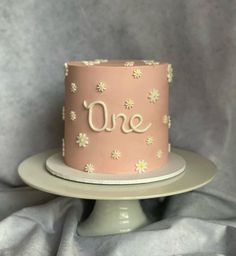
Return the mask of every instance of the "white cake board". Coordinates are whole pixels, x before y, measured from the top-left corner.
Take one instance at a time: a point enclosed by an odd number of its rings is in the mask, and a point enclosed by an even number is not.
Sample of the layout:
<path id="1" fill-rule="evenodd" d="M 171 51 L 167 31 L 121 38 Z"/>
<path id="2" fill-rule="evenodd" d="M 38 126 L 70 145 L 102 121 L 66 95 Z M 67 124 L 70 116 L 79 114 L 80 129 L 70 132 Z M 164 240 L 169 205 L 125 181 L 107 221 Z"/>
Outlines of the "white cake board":
<path id="1" fill-rule="evenodd" d="M 168 161 L 166 165 L 159 169 L 144 173 L 138 174 L 140 173 L 135 172 L 132 174 L 116 174 L 118 175 L 95 173 L 89 173 L 82 171 L 77 170 L 70 167 L 65 164 L 63 158 L 60 153 L 55 153 L 46 160 L 46 167 L 49 172 L 61 178 L 73 181 L 86 183 L 99 184 L 112 184 L 116 185 L 127 184 L 136 184 L 153 182 L 168 179 L 178 175 L 184 171 L 185 167 L 185 161 L 182 157 L 175 153 L 169 153 Z"/>
<path id="2" fill-rule="evenodd" d="M 212 162 L 202 156 L 192 152 L 178 149 L 175 149 L 174 152 L 183 157 L 186 162 L 186 167 L 183 173 L 173 178 L 162 181 L 153 182 L 144 184 L 122 185 L 111 185 L 91 184 L 75 182 L 62 179 L 50 174 L 46 169 L 45 164 L 48 157 L 59 151 L 57 150 L 51 150 L 31 157 L 23 161 L 20 165 L 18 171 L 20 176 L 25 183 L 37 189 L 53 194 L 77 198 L 89 199 L 93 199 L 97 200 L 94 208 L 91 214 L 87 220 L 79 225 L 78 230 L 79 235 L 88 236 L 105 235 L 131 231 L 148 224 L 149 222 L 140 205 L 139 199 L 144 199 L 168 196 L 187 192 L 198 188 L 206 184 L 212 180 L 216 173 L 216 167 Z"/>

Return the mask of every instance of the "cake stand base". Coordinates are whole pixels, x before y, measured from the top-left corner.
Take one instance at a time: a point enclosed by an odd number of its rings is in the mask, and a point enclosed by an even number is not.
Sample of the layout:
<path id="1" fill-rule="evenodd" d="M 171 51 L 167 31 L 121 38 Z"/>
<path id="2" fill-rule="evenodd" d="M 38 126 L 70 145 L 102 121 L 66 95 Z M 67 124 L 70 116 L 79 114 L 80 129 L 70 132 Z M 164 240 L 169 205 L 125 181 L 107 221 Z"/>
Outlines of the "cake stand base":
<path id="1" fill-rule="evenodd" d="M 112 185 L 90 184 L 75 182 L 62 179 L 51 174 L 46 170 L 45 163 L 49 156 L 55 154 L 59 150 L 52 150 L 41 153 L 24 160 L 20 165 L 18 169 L 19 175 L 25 183 L 37 189 L 50 193 L 63 196 L 86 199 L 92 199 L 97 200 L 94 208 L 88 219 L 78 225 L 78 234 L 82 236 L 93 236 L 114 234 L 131 231 L 150 223 L 142 210 L 139 199 L 143 199 L 163 197 L 187 192 L 198 188 L 206 184 L 212 180 L 216 173 L 216 167 L 211 161 L 193 152 L 177 149 L 174 152 L 182 156 L 186 162 L 186 167 L 184 172 L 172 178 L 162 181 L 153 182 L 144 184 L 122 185 Z"/>
<path id="2" fill-rule="evenodd" d="M 94 208 L 88 219 L 81 223 L 78 227 L 78 234 L 82 236 L 98 236 L 112 234 L 128 232 L 144 226 L 150 223 L 142 209 L 139 200 L 96 200 Z"/>

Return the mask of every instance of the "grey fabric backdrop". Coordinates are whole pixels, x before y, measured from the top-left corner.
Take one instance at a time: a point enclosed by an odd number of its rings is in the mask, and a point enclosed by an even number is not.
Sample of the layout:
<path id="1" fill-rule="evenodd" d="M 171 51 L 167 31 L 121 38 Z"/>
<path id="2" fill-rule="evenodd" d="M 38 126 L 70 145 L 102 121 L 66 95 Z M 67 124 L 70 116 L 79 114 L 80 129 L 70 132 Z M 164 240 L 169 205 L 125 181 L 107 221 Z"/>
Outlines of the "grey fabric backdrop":
<path id="1" fill-rule="evenodd" d="M 97 255 L 101 256 L 128 255 L 236 255 L 236 159 L 235 155 L 236 143 L 236 100 L 236 1 L 170 0 L 64 0 L 60 1 L 34 0 L 0 0 L 0 163 L 0 255 Z M 153 218 L 153 224 L 132 233 L 98 238 L 81 238 L 76 233 L 76 227 L 80 219 L 84 206 L 83 201 L 53 196 L 25 187 L 16 172 L 17 165 L 26 157 L 50 148 L 59 146 L 62 134 L 61 109 L 63 98 L 63 65 L 66 60 L 90 58 L 151 58 L 167 60 L 173 63 L 175 74 L 174 84 L 171 90 L 171 112 L 173 123 L 171 131 L 171 140 L 173 145 L 195 151 L 214 161 L 220 170 L 215 180 L 205 187 L 192 192 L 168 198 L 161 202 L 157 199 L 143 201 L 144 210 Z M 162 217 L 158 214 L 162 208 Z M 87 211 L 92 207 L 89 203 Z"/>

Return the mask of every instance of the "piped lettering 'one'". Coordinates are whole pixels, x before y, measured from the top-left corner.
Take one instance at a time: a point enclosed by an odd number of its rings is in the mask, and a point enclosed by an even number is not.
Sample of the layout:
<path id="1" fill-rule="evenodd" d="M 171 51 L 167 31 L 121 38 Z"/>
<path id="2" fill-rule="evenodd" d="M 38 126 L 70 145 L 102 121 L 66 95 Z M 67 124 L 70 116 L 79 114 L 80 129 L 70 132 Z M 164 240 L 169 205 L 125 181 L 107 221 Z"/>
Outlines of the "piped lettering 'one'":
<path id="1" fill-rule="evenodd" d="M 145 132 L 151 127 L 152 123 L 149 123 L 146 127 L 142 128 L 141 127 L 143 123 L 143 119 L 142 115 L 138 114 L 135 114 L 131 116 L 129 120 L 125 113 L 112 114 L 111 117 L 111 123 L 112 123 L 111 127 L 108 127 L 108 110 L 105 102 L 101 101 L 95 101 L 88 104 L 86 100 L 85 102 L 84 100 L 83 105 L 88 111 L 88 122 L 89 126 L 92 130 L 96 132 L 100 132 L 105 131 L 110 132 L 116 129 L 116 121 L 119 117 L 120 118 L 122 119 L 122 123 L 121 128 L 122 132 L 127 134 L 128 133 L 134 132 L 139 133 L 143 133 Z M 100 106 L 102 110 L 103 126 L 99 128 L 94 125 L 93 118 L 93 110 L 96 105 Z M 129 127 L 127 129 L 127 127 L 129 123 Z M 135 122 L 135 120 L 139 120 Z"/>

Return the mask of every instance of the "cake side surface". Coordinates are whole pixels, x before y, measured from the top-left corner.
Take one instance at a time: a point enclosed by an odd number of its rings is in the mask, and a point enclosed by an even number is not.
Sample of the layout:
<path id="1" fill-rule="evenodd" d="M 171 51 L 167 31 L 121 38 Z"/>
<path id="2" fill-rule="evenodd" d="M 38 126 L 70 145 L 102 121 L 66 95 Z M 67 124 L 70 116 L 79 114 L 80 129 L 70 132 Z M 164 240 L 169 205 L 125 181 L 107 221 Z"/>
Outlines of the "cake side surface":
<path id="1" fill-rule="evenodd" d="M 66 63 L 65 68 L 65 102 L 63 113 L 65 125 L 65 129 L 63 143 L 64 160 L 67 165 L 80 171 L 106 173 L 116 174 L 121 173 L 141 173 L 151 171 L 165 165 L 168 159 L 168 127 L 170 123 L 168 106 L 169 90 L 168 82 L 170 73 L 168 70 L 170 66 L 166 63 L 159 63 L 152 61 L 138 61 L 134 60 L 120 61 L 84 61 L 79 62 L 75 61 Z"/>

